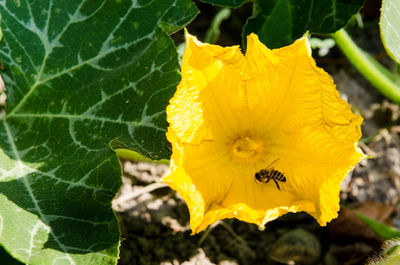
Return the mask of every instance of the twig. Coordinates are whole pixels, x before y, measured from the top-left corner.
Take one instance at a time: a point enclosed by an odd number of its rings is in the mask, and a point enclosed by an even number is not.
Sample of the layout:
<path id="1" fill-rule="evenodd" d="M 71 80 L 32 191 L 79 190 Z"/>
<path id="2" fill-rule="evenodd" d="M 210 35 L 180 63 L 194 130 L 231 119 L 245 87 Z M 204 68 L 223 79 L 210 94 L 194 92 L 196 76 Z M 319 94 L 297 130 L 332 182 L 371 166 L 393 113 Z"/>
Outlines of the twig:
<path id="1" fill-rule="evenodd" d="M 123 204 L 123 203 L 139 196 L 146 193 L 151 192 L 157 189 L 167 187 L 168 185 L 164 183 L 162 183 L 156 182 L 158 183 L 153 183 L 146 186 L 133 192 L 127 194 L 117 199 L 117 203 L 119 204 Z"/>

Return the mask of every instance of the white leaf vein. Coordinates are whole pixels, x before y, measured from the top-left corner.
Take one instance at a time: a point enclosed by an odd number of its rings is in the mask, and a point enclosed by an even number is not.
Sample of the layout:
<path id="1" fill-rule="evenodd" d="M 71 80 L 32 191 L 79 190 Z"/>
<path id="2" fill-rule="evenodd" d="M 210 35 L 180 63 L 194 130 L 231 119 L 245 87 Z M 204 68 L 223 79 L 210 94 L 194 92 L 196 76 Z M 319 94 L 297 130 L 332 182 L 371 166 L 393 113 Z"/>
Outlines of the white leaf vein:
<path id="1" fill-rule="evenodd" d="M 29 195 L 30 196 L 35 207 L 35 209 L 41 220 L 47 225 L 49 225 L 49 222 L 46 217 L 43 213 L 34 194 L 29 182 L 26 176 L 24 176 L 23 178 L 22 176 L 23 182 Z M 23 163 L 20 157 L 19 158 L 19 153 L 16 146 L 15 147 L 13 136 L 9 127 L 6 121 L 4 121 L 4 127 L 5 127 L 8 138 L 8 140 L 10 144 L 15 157 L 16 162 L 18 165 L 22 165 Z M 68 253 L 63 244 L 59 241 L 58 237 L 54 234 L 52 230 L 48 231 L 52 237 L 57 244 L 64 252 L 66 257 L 70 263 L 74 265 L 75 263 L 71 256 Z M 20 170 L 22 171 L 24 170 L 22 166 L 21 166 Z"/>

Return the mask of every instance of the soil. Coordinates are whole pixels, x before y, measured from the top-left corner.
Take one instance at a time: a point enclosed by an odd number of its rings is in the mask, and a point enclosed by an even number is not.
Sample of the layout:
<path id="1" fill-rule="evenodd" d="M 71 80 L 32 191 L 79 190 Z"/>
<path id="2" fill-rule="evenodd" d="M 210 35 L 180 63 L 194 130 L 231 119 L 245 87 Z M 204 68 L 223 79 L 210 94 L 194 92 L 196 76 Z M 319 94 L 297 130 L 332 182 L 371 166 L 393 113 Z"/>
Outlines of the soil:
<path id="1" fill-rule="evenodd" d="M 123 188 L 112 204 L 118 215 L 122 234 L 122 241 L 119 265 L 142 264 L 204 265 L 213 264 L 225 265 L 236 264 L 301 264 L 310 265 L 365 264 L 366 260 L 377 252 L 383 241 L 354 215 L 354 209 L 377 220 L 400 228 L 400 115 L 399 106 L 392 103 L 378 93 L 335 47 L 324 57 L 319 57 L 315 51 L 316 63 L 331 74 L 342 97 L 350 103 L 353 111 L 363 116 L 363 137 L 358 146 L 371 158 L 361 161 L 342 183 L 341 200 L 342 209 L 337 218 L 325 227 L 320 227 L 312 217 L 305 213 L 287 214 L 268 224 L 262 232 L 257 226 L 232 219 L 220 221 L 197 235 L 190 236 L 189 215 L 185 202 L 171 189 L 158 181 L 169 167 L 165 165 L 139 162 L 121 161 L 124 170 Z M 357 43 L 389 68 L 393 68 L 395 64 L 387 57 L 380 41 L 376 17 L 369 16 L 370 21 L 362 30 L 354 26 L 349 31 Z M 251 5 L 247 4 L 234 11 L 229 20 L 222 24 L 223 32 L 217 44 L 228 45 L 237 44 L 241 42 L 240 29 L 231 26 L 242 23 L 251 13 Z M 189 32 L 197 33 L 201 39 L 218 7 L 197 3 L 202 12 L 189 27 Z M 179 44 L 183 39 L 181 31 L 172 36 Z"/>

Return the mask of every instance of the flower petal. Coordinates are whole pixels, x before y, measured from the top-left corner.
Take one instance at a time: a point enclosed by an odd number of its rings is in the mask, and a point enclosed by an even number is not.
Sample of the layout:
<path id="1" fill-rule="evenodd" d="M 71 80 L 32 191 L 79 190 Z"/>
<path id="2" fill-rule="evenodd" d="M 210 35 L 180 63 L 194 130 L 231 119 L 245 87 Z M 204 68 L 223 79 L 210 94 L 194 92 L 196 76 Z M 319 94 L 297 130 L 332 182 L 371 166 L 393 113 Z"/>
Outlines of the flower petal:
<path id="1" fill-rule="evenodd" d="M 235 79 L 235 73 L 241 66 L 243 60 L 243 56 L 238 46 L 225 48 L 215 45 L 203 44 L 190 34 L 186 34 L 186 50 L 182 62 L 182 79 L 173 98 L 170 100 L 170 104 L 167 108 L 167 119 L 170 124 L 170 130 L 174 131 L 179 141 L 190 143 L 198 143 L 203 139 L 211 138 L 211 132 L 203 117 L 204 115 L 203 101 L 204 97 L 209 97 L 208 94 L 213 93 L 223 94 L 235 98 L 230 88 L 237 87 L 236 82 L 240 81 L 240 78 Z M 221 108 L 221 112 L 227 111 L 225 106 L 216 100 Z M 208 87 L 207 95 L 202 97 L 201 93 Z M 224 92 L 216 88 L 221 88 L 222 83 L 225 88 Z M 211 98 L 217 98 L 217 94 Z"/>
<path id="2" fill-rule="evenodd" d="M 315 213 L 309 212 L 317 218 L 321 225 L 336 217 L 339 206 L 339 198 L 340 184 L 346 173 L 358 163 L 364 156 L 354 145 L 360 138 L 362 118 L 352 113 L 347 103 L 341 99 L 331 79 L 327 73 L 316 66 L 311 56 L 309 45 L 307 39 L 303 38 L 289 46 L 272 51 L 267 49 L 254 34 L 248 37 L 248 52 L 245 57 L 248 64 L 257 65 L 249 70 L 256 78 L 250 81 L 252 87 L 259 87 L 262 83 L 267 84 L 266 93 L 262 92 L 254 98 L 263 96 L 268 103 L 264 107 L 256 100 L 252 101 L 263 115 L 259 115 L 255 118 L 260 126 L 268 128 L 265 133 L 269 136 L 267 149 L 272 156 L 279 157 L 281 162 L 279 170 L 285 173 L 288 184 L 299 199 L 313 200 L 317 208 Z M 265 56 L 260 56 L 257 51 Z"/>
<path id="3" fill-rule="evenodd" d="M 243 56 L 237 47 L 224 48 L 214 45 L 203 44 L 187 34 L 187 47 L 182 65 L 182 80 L 167 109 L 169 126 L 167 136 L 173 147 L 170 170 L 163 179 L 185 199 L 189 208 L 193 233 L 197 233 L 217 220 L 234 217 L 261 226 L 287 212 L 306 211 L 315 217 L 321 225 L 336 217 L 339 206 L 340 183 L 348 171 L 358 163 L 364 156 L 355 144 L 361 136 L 361 117 L 352 113 L 347 103 L 341 99 L 329 75 L 317 66 L 311 56 L 307 38 L 302 38 L 291 45 L 277 50 L 270 50 L 260 43 L 256 35 L 252 34 L 248 37 L 247 54 Z M 256 180 L 254 175 L 262 169 L 270 172 L 261 179 Z M 282 179 L 272 179 L 272 170 L 278 171 Z"/>
<path id="4" fill-rule="evenodd" d="M 172 132 L 167 133 L 168 140 L 172 142 L 173 151 L 170 163 L 170 169 L 161 181 L 167 183 L 170 187 L 178 192 L 184 199 L 187 202 L 190 214 L 190 221 L 192 229 L 198 227 L 203 220 L 205 212 L 214 204 L 223 200 L 230 187 L 232 179 L 231 173 L 225 171 L 230 162 L 228 150 L 223 151 L 225 147 L 218 145 L 221 141 L 208 141 L 204 142 L 200 145 L 182 144 L 173 141 L 174 137 Z M 221 152 L 209 152 L 209 150 L 221 150 Z"/>
<path id="5" fill-rule="evenodd" d="M 235 178 L 228 193 L 222 202 L 215 205 L 207 211 L 203 221 L 197 231 L 200 231 L 209 225 L 221 219 L 234 217 L 240 220 L 256 224 L 260 227 L 263 227 L 265 223 L 271 221 L 288 212 L 301 212 L 299 211 L 315 212 L 315 207 L 313 201 L 300 200 L 281 186 L 281 190 L 277 189 L 272 180 L 270 184 L 256 183 L 253 175 L 246 177 L 241 175 Z"/>

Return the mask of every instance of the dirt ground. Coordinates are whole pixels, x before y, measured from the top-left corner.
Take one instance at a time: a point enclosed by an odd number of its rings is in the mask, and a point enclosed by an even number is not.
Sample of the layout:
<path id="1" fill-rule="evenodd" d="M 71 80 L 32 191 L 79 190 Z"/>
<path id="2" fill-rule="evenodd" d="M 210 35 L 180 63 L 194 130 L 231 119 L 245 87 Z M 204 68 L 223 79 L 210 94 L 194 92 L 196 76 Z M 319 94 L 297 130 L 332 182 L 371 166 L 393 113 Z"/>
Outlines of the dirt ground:
<path id="1" fill-rule="evenodd" d="M 342 184 L 341 200 L 342 208 L 338 217 L 326 227 L 320 227 L 312 217 L 305 213 L 289 214 L 267 224 L 264 231 L 259 230 L 257 226 L 232 219 L 219 222 L 197 235 L 190 237 L 189 216 L 185 202 L 171 189 L 158 181 L 168 167 L 164 165 L 139 162 L 121 161 L 124 169 L 123 187 L 119 195 L 113 202 L 113 206 L 119 217 L 123 241 L 122 242 L 119 265 L 137 264 L 188 265 L 278 264 L 331 265 L 344 264 L 349 265 L 364 264 L 368 257 L 377 252 L 382 242 L 374 233 L 355 216 L 354 209 L 375 219 L 400 228 L 400 118 L 399 106 L 384 99 L 349 63 L 335 46 L 325 57 L 315 56 L 318 65 L 324 68 L 333 78 L 343 98 L 351 104 L 353 111 L 362 115 L 365 119 L 362 127 L 363 137 L 360 146 L 370 158 L 359 163 L 354 170 L 350 172 Z M 386 55 L 379 38 L 379 29 L 372 19 L 371 25 L 350 32 L 359 45 L 389 68 L 394 66 Z M 231 44 L 241 38 L 239 34 L 231 29 L 232 25 L 244 22 L 231 20 L 222 25 L 226 29 L 220 39 L 221 44 Z M 208 25 L 205 21 L 207 16 L 202 15 L 197 23 L 191 26 L 191 30 L 200 32 Z M 249 7 L 242 7 L 237 13 L 244 17 L 250 13 Z M 203 4 L 202 8 L 212 15 L 216 11 Z M 183 36 L 178 34 L 173 37 L 178 40 Z"/>

